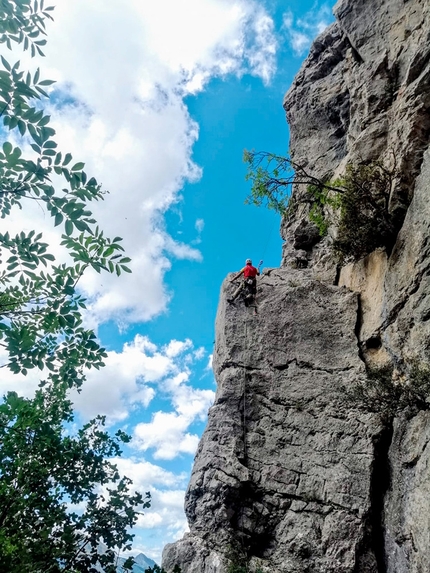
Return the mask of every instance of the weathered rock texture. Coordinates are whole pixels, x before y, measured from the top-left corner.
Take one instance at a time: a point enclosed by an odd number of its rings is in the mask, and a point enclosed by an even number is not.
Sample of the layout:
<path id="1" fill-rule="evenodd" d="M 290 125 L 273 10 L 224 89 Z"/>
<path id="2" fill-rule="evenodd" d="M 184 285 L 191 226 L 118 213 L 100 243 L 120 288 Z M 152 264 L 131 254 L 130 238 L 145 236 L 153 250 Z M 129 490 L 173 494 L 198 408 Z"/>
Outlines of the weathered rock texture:
<path id="1" fill-rule="evenodd" d="M 258 315 L 240 304 L 225 303 L 232 285 L 224 282 L 217 316 L 214 367 L 218 390 L 196 457 L 185 504 L 191 531 L 181 540 L 166 547 L 162 563 L 169 572 L 177 562 L 185 573 L 225 573 L 233 560 L 253 571 L 292 573 L 427 573 L 430 569 L 430 412 L 408 408 L 394 416 L 375 414 L 346 399 L 344 387 L 354 388 L 376 367 L 390 366 L 402 384 L 402 365 L 408 362 L 430 363 L 430 5 L 428 0 L 340 0 L 335 7 L 336 21 L 315 42 L 283 103 L 291 129 L 291 157 L 317 177 L 341 173 L 347 163 L 371 160 L 395 161 L 398 173 L 389 206 L 400 229 L 392 252 L 379 249 L 360 261 L 338 269 L 327 239 L 320 241 L 302 209 L 282 224 L 285 243 L 281 269 L 266 269 L 258 284 Z"/>

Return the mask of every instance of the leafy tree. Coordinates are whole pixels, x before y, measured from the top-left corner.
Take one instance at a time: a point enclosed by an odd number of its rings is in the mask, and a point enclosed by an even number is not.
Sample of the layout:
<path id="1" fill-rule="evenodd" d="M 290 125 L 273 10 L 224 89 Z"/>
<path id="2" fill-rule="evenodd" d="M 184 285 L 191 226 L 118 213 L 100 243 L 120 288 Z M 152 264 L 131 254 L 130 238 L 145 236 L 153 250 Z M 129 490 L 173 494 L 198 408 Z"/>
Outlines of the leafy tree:
<path id="1" fill-rule="evenodd" d="M 122 431 L 112 437 L 103 429 L 104 419 L 100 416 L 72 434 L 73 410 L 67 395 L 70 388 L 81 388 L 87 369 L 101 367 L 106 354 L 92 331 L 83 326 L 82 312 L 86 303 L 77 290 L 79 280 L 87 269 L 116 273 L 129 272 L 120 237 L 107 238 L 91 214 L 90 203 L 104 199 L 105 194 L 98 182 L 84 171 L 84 162 L 74 162 L 71 154 L 59 151 L 49 117 L 43 109 L 43 100 L 49 97 L 45 90 L 54 82 L 42 78 L 39 68 L 34 74 L 21 70 L 19 61 L 12 65 L 2 53 L 0 71 L 0 116 L 2 135 L 9 134 L 0 149 L 0 215 L 4 220 L 13 210 L 24 209 L 34 200 L 52 219 L 53 225 L 63 230 L 61 241 L 68 262 L 57 261 L 40 232 L 0 233 L 0 344 L 5 358 L 1 367 L 25 375 L 32 369 L 40 369 L 43 379 L 34 398 L 21 398 L 14 391 L 5 396 L 0 408 L 0 570 L 12 572 L 95 572 L 97 562 L 106 571 L 113 571 L 118 550 L 130 548 L 131 535 L 128 528 L 136 522 L 138 508 L 148 507 L 148 496 L 130 492 L 130 480 L 121 477 L 109 458 L 120 454 L 120 444 L 129 439 Z M 10 50 L 14 44 L 30 51 L 31 56 L 43 56 L 46 20 L 51 18 L 52 7 L 44 7 L 43 0 L 0 0 L 0 44 Z"/>
<path id="2" fill-rule="evenodd" d="M 379 247 L 386 247 L 389 251 L 394 244 L 399 227 L 399 222 L 389 209 L 395 171 L 387 169 L 379 162 L 373 162 L 368 164 L 352 165 L 347 165 L 345 172 L 339 182 L 343 192 L 340 198 L 339 207 L 340 214 L 337 229 L 337 236 L 333 244 L 334 250 L 338 253 L 340 260 L 349 259 L 358 260 Z"/>
<path id="3" fill-rule="evenodd" d="M 293 186 L 305 186 L 310 191 L 300 198 L 300 202 L 313 205 L 317 202 L 329 201 L 328 195 L 329 191 L 339 192 L 339 187 L 335 184 L 330 183 L 313 176 L 306 171 L 304 167 L 287 157 L 267 152 L 259 152 L 244 150 L 243 161 L 249 166 L 245 179 L 251 182 L 251 191 L 246 201 L 257 206 L 264 205 L 270 209 L 274 210 L 282 216 L 287 215 L 297 204 L 293 199 L 292 190 Z"/>
<path id="4" fill-rule="evenodd" d="M 37 201 L 53 219 L 54 226 L 64 226 L 61 244 L 68 252 L 71 263 L 55 264 L 55 259 L 41 233 L 34 231 L 17 233 L 14 237 L 7 233 L 0 233 L 0 283 L 2 291 L 0 302 L 0 339 L 9 356 L 7 365 L 13 372 L 26 374 L 29 369 L 46 367 L 70 386 L 79 386 L 82 382 L 82 367 L 100 367 L 105 354 L 96 342 L 94 332 L 83 329 L 80 309 L 86 307 L 83 299 L 76 291 L 77 282 L 89 267 L 100 273 L 103 269 L 120 275 L 122 271 L 131 272 L 127 266 L 130 259 L 122 255 L 121 239 L 117 237 L 111 240 L 98 227 L 89 208 L 89 203 L 103 199 L 105 193 L 94 177 L 87 176 L 82 162 L 73 163 L 71 154 L 58 151 L 54 138 L 55 130 L 49 126 L 50 117 L 44 113 L 39 100 L 47 95 L 43 88 L 53 83 L 49 80 L 41 80 L 39 68 L 33 76 L 20 70 L 19 61 L 12 66 L 2 55 L 3 69 L 0 69 L 0 117 L 8 131 L 19 132 L 24 143 L 32 147 L 32 157 L 26 158 L 20 148 L 6 140 L 0 153 L 0 214 L 3 219 L 10 214 L 12 208 L 22 208 L 25 201 Z M 44 19 L 50 16 L 51 7 L 45 8 L 35 0 L 1 0 L 0 5 L 0 42 L 9 46 L 14 41 L 33 48 L 32 53 L 41 53 L 41 47 L 47 40 L 36 40 L 44 31 Z M 53 185 L 55 178 L 62 178 L 63 189 Z"/>
<path id="5" fill-rule="evenodd" d="M 326 235 L 330 225 L 336 226 L 336 237 L 332 243 L 333 249 L 341 262 L 360 259 L 379 247 L 392 248 L 403 218 L 390 212 L 390 199 L 396 174 L 396 168 L 388 169 L 379 161 L 354 165 L 348 164 L 342 177 L 333 181 L 317 178 L 308 173 L 302 166 L 294 162 L 289 158 L 265 152 L 244 151 L 244 161 L 249 165 L 246 179 L 251 181 L 251 192 L 246 202 L 259 206 L 264 205 L 284 216 L 292 215 L 300 205 L 305 205 L 308 218 L 317 226 L 321 236 Z"/>
<path id="6" fill-rule="evenodd" d="M 50 573 L 71 572 L 96 572 L 97 563 L 107 572 L 114 572 L 119 549 L 131 548 L 132 536 L 128 529 L 136 522 L 136 506 L 148 507 L 148 496 L 130 492 L 131 480 L 119 476 L 116 466 L 106 458 L 121 455 L 120 444 L 129 438 L 120 431 L 112 438 L 103 430 L 104 418 L 100 416 L 87 424 L 74 435 L 65 434 L 64 425 L 73 422 L 72 403 L 67 399 L 65 386 L 50 382 L 46 387 L 37 391 L 33 400 L 20 397 L 11 391 L 0 408 L 0 570 L 12 573 L 25 571 Z"/>
<path id="7" fill-rule="evenodd" d="M 414 358 L 407 362 L 399 363 L 396 373 L 391 365 L 376 369 L 368 368 L 366 378 L 351 386 L 342 386 L 343 395 L 355 406 L 364 410 L 380 414 L 386 420 L 390 420 L 399 413 L 406 410 L 414 412 L 430 409 L 430 363 Z"/>

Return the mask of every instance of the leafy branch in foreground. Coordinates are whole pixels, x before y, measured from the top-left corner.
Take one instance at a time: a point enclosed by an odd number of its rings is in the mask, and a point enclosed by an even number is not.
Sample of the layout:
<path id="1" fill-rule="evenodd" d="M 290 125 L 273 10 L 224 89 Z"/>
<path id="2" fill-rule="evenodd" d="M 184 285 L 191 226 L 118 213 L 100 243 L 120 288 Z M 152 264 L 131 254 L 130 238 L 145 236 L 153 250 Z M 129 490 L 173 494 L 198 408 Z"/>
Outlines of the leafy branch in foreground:
<path id="1" fill-rule="evenodd" d="M 75 289 L 84 271 L 91 268 L 98 272 L 105 271 L 119 275 L 130 270 L 127 265 L 131 260 L 124 255 L 120 237 L 111 239 L 104 236 L 93 217 L 89 204 L 103 199 L 105 194 L 94 177 L 89 177 L 85 171 L 83 162 L 73 163 L 71 153 L 63 154 L 54 139 L 55 130 L 49 126 L 50 118 L 41 108 L 40 99 L 48 96 L 43 88 L 52 84 L 51 80 L 41 80 L 39 68 L 33 75 L 20 70 L 19 62 L 11 66 L 3 55 L 0 76 L 0 113 L 5 127 L 10 131 L 19 131 L 16 137 L 32 148 L 32 157 L 25 157 L 22 149 L 7 141 L 3 143 L 0 153 L 0 217 L 7 218 L 13 208 L 23 208 L 25 200 L 37 201 L 53 219 L 54 226 L 63 226 L 62 245 L 69 254 L 73 264 L 57 264 L 48 244 L 42 240 L 42 233 L 22 232 L 12 235 L 8 232 L 0 234 L 0 284 L 2 300 L 9 302 L 0 304 L 0 343 L 10 358 L 3 364 L 16 373 L 26 374 L 29 369 L 47 367 L 72 386 L 83 382 L 83 367 L 101 366 L 105 353 L 96 343 L 94 334 L 83 328 L 80 310 L 85 308 L 85 302 Z M 27 0 L 19 2 L 3 0 L 0 6 L 0 17 L 8 21 L 0 29 L 0 41 L 10 47 L 11 42 L 23 42 L 26 50 L 25 38 L 35 46 L 35 53 L 40 52 L 37 37 L 44 32 L 44 18 L 50 17 L 51 7 L 43 9 L 43 3 Z M 53 181 L 63 178 L 63 182 L 54 186 Z M 66 373 L 64 363 L 68 364 Z"/>
<path id="2" fill-rule="evenodd" d="M 120 476 L 115 465 L 107 459 L 121 454 L 120 444 L 129 439 L 122 431 L 111 437 L 103 430 L 104 418 L 98 417 L 87 424 L 74 435 L 64 433 L 64 424 L 71 425 L 73 421 L 72 403 L 66 398 L 66 389 L 58 384 L 48 383 L 45 391 L 38 390 L 33 400 L 20 397 L 11 391 L 0 406 L 0 569 L 11 573 L 27 571 L 96 573 L 98 564 L 110 571 L 109 566 L 116 561 L 118 548 L 130 549 L 132 537 L 129 530 L 137 518 L 136 507 L 144 508 L 149 506 L 149 496 L 130 492 L 131 480 Z M 100 552 L 101 541 L 106 549 Z"/>
<path id="3" fill-rule="evenodd" d="M 24 398 L 10 391 L 0 403 L 0 570 L 12 573 L 95 573 L 101 569 L 108 573 L 116 572 L 119 552 L 130 549 L 133 536 L 130 531 L 140 511 L 149 506 L 149 497 L 131 491 L 131 480 L 121 476 L 110 458 L 121 455 L 121 444 L 130 440 L 121 430 L 111 437 L 104 429 L 104 417 L 98 417 L 79 429 L 75 430 L 72 405 L 67 395 L 71 387 L 79 390 L 85 379 L 85 370 L 103 367 L 106 352 L 99 344 L 93 331 L 83 326 L 84 299 L 78 291 L 79 281 L 86 271 L 115 273 L 130 272 L 120 237 L 108 238 L 98 226 L 90 208 L 91 202 L 103 200 L 105 193 L 95 178 L 86 174 L 83 162 L 74 162 L 71 154 L 59 151 L 49 117 L 43 109 L 43 100 L 49 97 L 46 91 L 54 82 L 42 78 L 39 69 L 32 73 L 21 70 L 19 61 L 13 64 L 1 53 L 0 78 L 0 115 L 3 131 L 22 147 L 5 140 L 0 147 L 0 217 L 5 220 L 17 209 L 25 210 L 36 203 L 62 232 L 60 242 L 66 262 L 57 261 L 52 247 L 37 230 L 0 232 L 0 346 L 3 362 L 0 367 L 26 376 L 32 368 L 43 371 L 43 378 L 33 398 Z M 44 7 L 44 0 L 0 0 L 0 43 L 3 49 L 18 43 L 33 56 L 43 55 L 46 18 L 51 19 L 52 7 Z M 131 570 L 133 560 L 128 559 L 122 567 Z"/>

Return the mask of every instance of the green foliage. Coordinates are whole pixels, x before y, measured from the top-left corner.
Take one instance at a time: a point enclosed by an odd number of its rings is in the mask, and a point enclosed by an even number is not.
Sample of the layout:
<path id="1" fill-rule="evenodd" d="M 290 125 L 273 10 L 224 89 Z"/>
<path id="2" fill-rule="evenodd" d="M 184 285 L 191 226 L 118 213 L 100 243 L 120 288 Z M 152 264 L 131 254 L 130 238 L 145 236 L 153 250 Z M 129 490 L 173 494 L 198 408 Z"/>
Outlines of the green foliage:
<path id="1" fill-rule="evenodd" d="M 297 207 L 298 203 L 307 203 L 315 207 L 313 216 L 316 220 L 320 220 L 319 208 L 336 200 L 330 195 L 330 191 L 340 192 L 336 184 L 323 181 L 311 175 L 300 165 L 294 162 L 290 158 L 266 152 L 257 152 L 244 150 L 243 161 L 249 166 L 245 179 L 251 182 L 251 192 L 247 199 L 246 203 L 267 207 L 274 210 L 282 216 L 292 214 Z M 292 186 L 306 186 L 308 192 L 298 201 L 292 197 Z"/>
<path id="2" fill-rule="evenodd" d="M 72 403 L 66 398 L 66 386 L 48 382 L 46 388 L 38 390 L 32 399 L 21 398 L 14 392 L 8 393 L 0 407 L 0 570 L 12 573 L 25 571 L 46 572 L 74 571 L 95 573 L 97 562 L 107 571 L 113 570 L 119 547 L 123 550 L 131 548 L 132 536 L 128 530 L 137 520 L 136 506 L 148 507 L 149 493 L 144 498 L 140 493 L 130 493 L 130 479 L 120 476 L 115 465 L 106 459 L 121 454 L 120 444 L 129 439 L 122 431 L 111 437 L 103 430 L 104 418 L 98 417 L 87 424 L 74 435 L 64 431 L 64 424 L 70 425 L 73 421 Z M 100 542 L 107 548 L 100 553 Z"/>
<path id="3" fill-rule="evenodd" d="M 249 196 L 246 200 L 246 203 L 258 206 L 264 205 L 268 208 L 273 210 L 282 216 L 286 215 L 294 174 L 289 159 L 270 153 L 249 151 L 245 150 L 243 156 L 243 160 L 248 165 L 248 170 L 245 179 L 251 182 L 251 192 Z"/>
<path id="4" fill-rule="evenodd" d="M 53 6 L 44 8 L 44 4 L 43 0 L 39 3 L 32 0 L 20 0 L 16 2 L 8 0 L 2 0 L 0 3 L 0 44 L 5 44 L 10 50 L 13 43 L 22 44 L 24 51 L 30 47 L 32 58 L 37 54 L 44 55 L 40 47 L 46 44 L 45 38 L 38 39 L 40 35 L 46 35 L 44 19 L 48 18 L 52 19 L 50 13 L 53 9 Z"/>
<path id="5" fill-rule="evenodd" d="M 59 152 L 54 138 L 55 130 L 49 126 L 50 118 L 41 108 L 40 99 L 47 96 L 43 88 L 53 83 L 49 80 L 41 80 L 39 69 L 32 75 L 21 70 L 19 61 L 12 66 L 2 55 L 0 74 L 0 117 L 8 130 L 17 132 L 15 137 L 31 144 L 34 157 L 26 158 L 21 149 L 6 141 L 0 149 L 0 216 L 5 219 L 13 208 L 23 208 L 25 201 L 36 200 L 52 218 L 54 226 L 62 226 L 64 230 L 61 244 L 69 253 L 72 263 L 58 264 L 41 234 L 34 231 L 17 233 L 14 237 L 7 233 L 0 233 L 0 285 L 3 304 L 0 304 L 0 342 L 9 354 L 7 367 L 16 373 L 24 373 L 33 368 L 49 368 L 57 379 L 65 380 L 70 387 L 82 385 L 84 368 L 101 366 L 106 355 L 97 343 L 93 333 L 83 328 L 80 309 L 85 308 L 85 302 L 75 290 L 80 279 L 87 268 L 118 274 L 131 271 L 127 265 L 131 260 L 124 255 L 120 237 L 109 239 L 98 226 L 88 205 L 93 201 L 103 200 L 105 194 L 96 180 L 85 172 L 83 162 L 73 162 L 72 154 Z M 37 39 L 45 33 L 44 19 L 50 16 L 51 7 L 46 8 L 35 0 L 1 0 L 0 5 L 0 42 L 9 47 L 15 42 L 22 43 L 24 49 L 31 48 L 32 55 L 41 54 L 40 47 L 47 41 Z M 51 183 L 54 177 L 63 179 L 63 183 L 55 186 Z"/>
<path id="6" fill-rule="evenodd" d="M 394 174 L 377 161 L 369 164 L 348 165 L 344 175 L 339 182 L 343 192 L 340 197 L 340 218 L 337 230 L 337 237 L 333 245 L 334 249 L 339 255 L 341 261 L 350 259 L 357 260 L 363 257 L 379 247 L 391 248 L 394 242 L 396 234 L 396 229 L 389 211 L 389 202 Z"/>
<path id="7" fill-rule="evenodd" d="M 0 343 L 7 358 L 0 366 L 25 375 L 32 369 L 43 371 L 43 380 L 34 398 L 23 398 L 11 391 L 0 405 L 0 570 L 15 573 L 95 572 L 97 563 L 107 572 L 115 571 L 118 551 L 130 549 L 132 537 L 129 530 L 137 519 L 138 511 L 148 506 L 148 496 L 130 492 L 131 481 L 121 476 L 108 458 L 120 455 L 120 444 L 130 439 L 122 431 L 111 437 L 103 428 L 105 419 L 98 417 L 79 430 L 71 432 L 73 420 L 72 404 L 66 396 L 70 388 L 79 389 L 84 381 L 86 369 L 102 367 L 106 354 L 92 330 L 84 328 L 82 314 L 86 302 L 77 291 L 79 280 L 87 269 L 112 273 L 131 272 L 119 238 L 109 239 L 97 225 L 89 206 L 94 201 L 103 200 L 105 194 L 98 182 L 84 171 L 84 162 L 74 162 L 71 154 L 59 151 L 49 117 L 43 110 L 42 102 L 52 81 L 42 78 L 38 68 L 34 74 L 21 70 L 19 62 L 12 64 L 2 54 L 0 69 L 0 119 L 8 132 L 27 149 L 32 149 L 29 155 L 7 140 L 0 147 L 0 216 L 4 219 L 15 209 L 25 209 L 29 201 L 36 201 L 52 220 L 52 225 L 63 229 L 61 243 L 70 263 L 59 263 L 39 232 L 0 233 Z M 0 0 L 0 44 L 8 49 L 18 43 L 33 56 L 43 55 L 45 20 L 51 17 L 52 7 L 44 7 L 43 0 Z M 128 559 L 124 568 L 130 569 L 133 563 Z"/>
<path id="8" fill-rule="evenodd" d="M 284 216 L 292 215 L 300 205 L 307 205 L 308 217 L 317 227 L 322 237 L 326 235 L 330 226 L 335 225 L 337 229 L 337 236 L 332 245 L 341 262 L 348 260 L 358 260 L 379 247 L 391 248 L 394 243 L 397 231 L 396 225 L 389 211 L 389 203 L 395 172 L 387 169 L 379 162 L 373 162 L 368 164 L 348 165 L 342 178 L 334 181 L 321 180 L 312 176 L 302 167 L 288 158 L 265 152 L 244 151 L 244 160 L 249 168 L 245 179 L 251 181 L 251 192 L 246 202 L 259 206 L 264 205 Z M 293 186 L 305 186 L 306 192 L 292 192 Z"/>
<path id="9" fill-rule="evenodd" d="M 327 214 L 327 207 L 331 208 L 331 214 L 341 206 L 341 192 L 338 188 L 338 192 L 333 192 L 333 187 L 341 188 L 338 181 L 330 183 L 330 188 L 324 186 L 324 184 L 318 185 L 307 185 L 307 191 L 308 201 L 310 204 L 309 215 L 309 220 L 313 222 L 317 227 L 321 238 L 325 236 L 331 223 Z"/>
<path id="10" fill-rule="evenodd" d="M 351 388 L 344 388 L 345 395 L 348 400 L 367 411 L 378 413 L 384 416 L 391 417 L 404 409 L 421 410 L 426 410 L 430 408 L 430 365 L 425 363 L 415 360 L 404 366 L 405 374 L 394 377 L 392 367 L 368 371 L 367 380 Z"/>

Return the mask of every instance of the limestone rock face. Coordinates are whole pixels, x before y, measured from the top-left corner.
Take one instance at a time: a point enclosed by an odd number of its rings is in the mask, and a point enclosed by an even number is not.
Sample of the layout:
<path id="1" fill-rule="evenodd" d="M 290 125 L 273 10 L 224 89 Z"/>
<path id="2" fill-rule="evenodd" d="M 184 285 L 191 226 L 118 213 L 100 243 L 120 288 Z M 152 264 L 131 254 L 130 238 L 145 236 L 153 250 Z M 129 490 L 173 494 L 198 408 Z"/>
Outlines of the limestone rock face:
<path id="1" fill-rule="evenodd" d="M 217 333 L 214 366 L 218 387 L 215 403 L 210 410 L 208 424 L 198 450 L 186 499 L 186 509 L 191 533 L 182 541 L 165 549 L 163 564 L 171 568 L 177 561 L 186 572 L 225 571 L 225 549 L 236 544 L 239 551 L 244 547 L 260 566 L 267 564 L 267 571 L 294 572 L 304 570 L 344 573 L 356 571 L 357 554 L 364 554 L 369 562 L 376 562 L 372 546 L 372 474 L 375 452 L 384 441 L 384 429 L 372 415 L 352 411 L 339 394 L 340 388 L 363 375 L 364 366 L 358 355 L 357 339 L 354 331 L 357 318 L 357 296 L 345 288 L 330 286 L 314 280 L 308 271 L 270 269 L 259 280 L 258 313 L 239 302 L 234 305 L 225 302 L 232 286 L 227 282 L 223 286 L 216 324 Z"/>
<path id="2" fill-rule="evenodd" d="M 290 149 L 292 159 L 318 178 L 342 173 L 346 164 L 372 160 L 382 160 L 395 167 L 401 175 L 392 194 L 390 208 L 401 222 L 414 192 L 415 184 L 430 137 L 430 3 L 425 0 L 340 0 L 334 10 L 337 21 L 318 37 L 283 101 L 291 131 Z M 281 231 L 285 240 L 283 265 L 288 264 L 293 256 L 294 234 L 304 215 L 300 213 L 291 220 L 284 220 Z M 334 272 L 327 257 L 324 245 L 318 244 L 315 250 L 312 263 L 320 277 L 332 280 Z"/>
<path id="3" fill-rule="evenodd" d="M 395 163 L 397 173 L 388 207 L 398 223 L 397 241 L 390 252 L 380 249 L 340 269 L 330 248 L 330 236 L 320 241 L 303 208 L 281 223 L 285 242 L 280 269 L 266 269 L 258 283 L 258 313 L 239 302 L 227 304 L 232 287 L 227 280 L 223 283 L 217 317 L 214 368 L 218 389 L 197 454 L 185 502 L 190 531 L 183 539 L 164 548 L 163 565 L 169 573 L 177 563 L 184 573 L 226 573 L 233 562 L 257 573 L 424 573 L 430 571 L 430 398 L 419 407 L 406 406 L 403 410 L 379 412 L 350 400 L 344 390 L 370 383 L 369 372 L 390 367 L 399 385 L 404 383 L 402 367 L 407 363 L 430 364 L 430 3 L 426 0 L 340 0 L 335 7 L 336 22 L 318 37 L 283 102 L 291 129 L 291 158 L 317 177 L 341 175 L 347 163 L 374 160 Z"/>
<path id="4" fill-rule="evenodd" d="M 429 465 L 430 461 L 430 413 L 421 411 L 411 419 L 404 417 L 396 418 L 394 426 L 394 434 L 389 459 L 391 471 L 391 483 L 385 501 L 385 541 L 386 569 L 387 573 L 417 573 L 423 571 L 430 571 L 430 515 L 429 511 L 430 481 Z"/>

